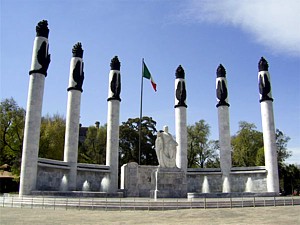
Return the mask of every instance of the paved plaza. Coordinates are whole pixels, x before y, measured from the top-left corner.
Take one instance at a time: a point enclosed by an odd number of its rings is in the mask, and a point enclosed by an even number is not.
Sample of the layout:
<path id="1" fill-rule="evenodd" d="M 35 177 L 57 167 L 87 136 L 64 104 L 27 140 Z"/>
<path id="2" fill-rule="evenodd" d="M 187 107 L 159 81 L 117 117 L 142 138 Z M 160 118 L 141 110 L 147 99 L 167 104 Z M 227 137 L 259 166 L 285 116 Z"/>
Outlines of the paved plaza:
<path id="1" fill-rule="evenodd" d="M 13 224 L 70 224 L 256 224 L 277 224 L 275 225 L 283 224 L 285 225 L 300 224 L 300 206 L 281 206 L 279 207 L 267 207 L 245 208 L 241 208 L 203 209 L 190 209 L 159 211 L 104 211 L 78 210 L 74 209 L 66 210 L 62 208 L 59 208 L 55 210 L 51 209 L 12 208 L 0 208 L 0 224 L 4 225 Z"/>

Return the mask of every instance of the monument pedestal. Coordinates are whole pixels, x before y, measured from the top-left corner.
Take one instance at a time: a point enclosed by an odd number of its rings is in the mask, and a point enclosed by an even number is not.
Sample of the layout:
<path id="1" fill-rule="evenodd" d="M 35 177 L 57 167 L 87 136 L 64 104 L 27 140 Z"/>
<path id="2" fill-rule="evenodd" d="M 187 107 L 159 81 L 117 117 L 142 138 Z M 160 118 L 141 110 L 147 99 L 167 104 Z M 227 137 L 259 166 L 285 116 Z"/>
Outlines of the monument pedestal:
<path id="1" fill-rule="evenodd" d="M 184 171 L 178 168 L 163 168 L 159 167 L 159 168 L 153 171 L 151 175 L 151 182 L 152 190 L 150 190 L 150 198 L 155 198 L 153 199 L 162 198 L 186 198 L 187 196 L 187 188 L 186 175 Z"/>

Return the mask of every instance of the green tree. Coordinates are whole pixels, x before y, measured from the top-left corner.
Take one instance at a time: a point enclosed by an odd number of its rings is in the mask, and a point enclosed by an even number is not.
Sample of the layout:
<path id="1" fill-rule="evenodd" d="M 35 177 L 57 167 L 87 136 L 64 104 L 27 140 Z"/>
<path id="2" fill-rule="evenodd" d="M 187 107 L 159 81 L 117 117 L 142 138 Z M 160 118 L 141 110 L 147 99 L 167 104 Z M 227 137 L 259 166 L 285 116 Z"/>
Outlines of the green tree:
<path id="1" fill-rule="evenodd" d="M 120 127 L 120 140 L 119 144 L 120 162 L 120 166 L 129 162 L 139 162 L 139 126 L 140 118 L 129 118 L 126 123 L 124 121 Z M 157 165 L 158 163 L 155 151 L 156 129 L 156 122 L 150 117 L 143 116 L 141 122 L 141 153 L 140 157 L 141 165 Z"/>
<path id="2" fill-rule="evenodd" d="M 233 164 L 236 166 L 264 166 L 265 164 L 264 156 L 263 133 L 256 130 L 256 126 L 254 124 L 243 121 L 239 123 L 239 130 L 236 135 L 232 137 L 231 143 L 233 148 Z M 276 141 L 277 151 L 279 170 L 284 166 L 284 162 L 287 158 L 291 156 L 291 152 L 287 150 L 287 143 L 291 139 L 278 129 L 276 129 Z"/>
<path id="3" fill-rule="evenodd" d="M 287 144 L 290 139 L 290 137 L 286 136 L 283 132 L 278 129 L 276 129 L 276 141 L 277 151 L 278 163 L 280 164 L 284 163 L 285 160 L 293 154 L 291 152 L 287 150 Z"/>
<path id="4" fill-rule="evenodd" d="M 287 165 L 285 164 L 285 160 L 293 154 L 291 152 L 287 150 L 287 146 L 288 142 L 290 139 L 290 137 L 286 136 L 283 132 L 278 129 L 276 129 L 276 140 L 277 152 L 278 166 L 279 174 L 280 186 L 281 190 L 284 190 L 285 194 L 292 194 L 294 189 L 299 190 L 299 185 L 297 188 L 297 179 L 299 184 L 299 174 L 296 172 L 298 171 L 296 166 L 294 165 Z"/>
<path id="5" fill-rule="evenodd" d="M 94 126 L 90 126 L 88 129 L 85 141 L 84 142 L 80 147 L 79 150 L 79 154 L 78 161 L 82 163 L 101 164 L 105 164 L 106 148 L 106 136 L 107 138 L 106 129 L 106 125 L 105 125 L 98 128 Z"/>
<path id="6" fill-rule="evenodd" d="M 239 123 L 239 130 L 236 135 L 232 137 L 231 142 L 233 150 L 233 154 L 232 156 L 233 162 L 233 166 L 240 166 L 244 167 L 255 166 L 257 162 L 261 163 L 261 158 L 257 158 L 259 153 L 259 156 L 261 156 L 261 148 L 263 148 L 263 133 L 256 130 L 256 126 L 252 123 L 244 122 L 246 121 L 242 121 L 240 122 Z"/>
<path id="7" fill-rule="evenodd" d="M 65 121 L 64 117 L 58 114 L 53 115 L 55 116 L 46 115 L 45 117 L 42 117 L 41 126 L 40 136 L 39 151 L 39 157 L 59 160 L 63 160 L 64 152 L 65 130 Z"/>
<path id="8" fill-rule="evenodd" d="M 195 125 L 189 125 L 187 126 L 188 148 L 188 168 L 192 168 L 199 167 L 204 168 L 205 165 L 208 161 L 209 163 L 207 164 L 212 166 L 213 162 L 217 162 L 218 160 L 216 159 L 217 155 L 215 150 L 217 145 L 216 144 L 213 148 L 213 142 L 209 142 L 208 138 L 210 134 L 210 126 L 204 121 L 206 120 L 201 120 L 197 122 L 196 121 Z"/>
<path id="9" fill-rule="evenodd" d="M 265 166 L 265 162 L 264 151 L 264 147 L 262 147 L 258 149 L 256 156 L 255 165 L 258 166 Z"/>
<path id="10" fill-rule="evenodd" d="M 280 185 L 281 189 L 285 195 L 295 194 L 299 195 L 300 191 L 300 167 L 294 164 L 288 164 L 290 165 L 283 164 L 281 170 L 281 174 Z"/>
<path id="11" fill-rule="evenodd" d="M 220 150 L 219 141 L 217 140 L 210 140 L 208 143 L 210 149 L 212 153 L 211 157 L 208 158 L 205 164 L 205 167 L 208 168 L 220 168 L 220 157 L 218 153 Z"/>
<path id="12" fill-rule="evenodd" d="M 21 174 L 20 173 L 20 166 L 22 154 L 23 137 L 25 118 L 25 110 L 17 105 L 17 104 L 13 98 L 8 99 L 1 100 L 0 109 L 0 165 L 4 164 L 8 164 L 12 168 L 12 172 L 17 175 Z"/>

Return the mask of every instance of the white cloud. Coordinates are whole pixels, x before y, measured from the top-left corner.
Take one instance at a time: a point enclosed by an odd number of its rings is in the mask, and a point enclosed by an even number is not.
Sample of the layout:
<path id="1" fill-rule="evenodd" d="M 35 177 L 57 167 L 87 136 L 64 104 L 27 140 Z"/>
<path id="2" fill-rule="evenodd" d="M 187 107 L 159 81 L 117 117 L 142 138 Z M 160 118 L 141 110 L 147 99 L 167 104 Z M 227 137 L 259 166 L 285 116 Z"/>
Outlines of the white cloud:
<path id="1" fill-rule="evenodd" d="M 241 28 L 246 32 L 252 35 L 257 42 L 265 46 L 269 49 L 277 53 L 283 53 L 296 56 L 300 56 L 300 0 L 245 0 L 241 1 L 235 0 L 217 0 L 213 1 L 205 0 L 192 0 L 186 3 L 183 12 L 180 16 L 187 21 L 206 22 L 230 25 Z"/>

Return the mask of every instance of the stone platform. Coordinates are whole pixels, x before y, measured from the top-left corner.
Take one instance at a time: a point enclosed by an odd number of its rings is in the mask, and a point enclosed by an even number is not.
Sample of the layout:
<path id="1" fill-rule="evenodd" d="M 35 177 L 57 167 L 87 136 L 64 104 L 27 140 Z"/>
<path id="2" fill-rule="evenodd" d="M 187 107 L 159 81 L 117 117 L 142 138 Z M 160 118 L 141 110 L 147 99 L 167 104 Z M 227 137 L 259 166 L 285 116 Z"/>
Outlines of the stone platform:
<path id="1" fill-rule="evenodd" d="M 178 168 L 162 168 L 160 167 L 158 168 L 152 172 L 151 177 L 151 183 L 152 189 L 150 192 L 150 198 L 155 198 L 153 199 L 162 198 L 186 198 L 187 196 L 187 187 L 186 176 L 183 170 L 182 170 Z"/>

